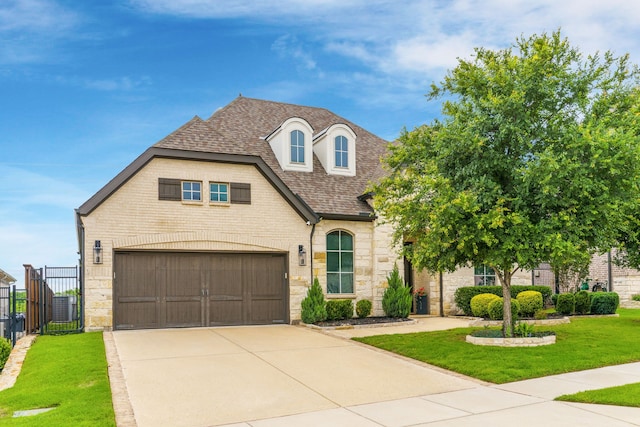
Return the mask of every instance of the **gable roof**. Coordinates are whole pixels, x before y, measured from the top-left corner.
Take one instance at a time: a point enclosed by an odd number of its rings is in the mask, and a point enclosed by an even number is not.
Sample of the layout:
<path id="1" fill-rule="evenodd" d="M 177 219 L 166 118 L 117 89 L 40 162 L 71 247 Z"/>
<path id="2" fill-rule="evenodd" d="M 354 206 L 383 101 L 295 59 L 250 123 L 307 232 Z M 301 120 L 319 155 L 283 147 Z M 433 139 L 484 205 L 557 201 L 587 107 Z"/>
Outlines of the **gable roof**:
<path id="1" fill-rule="evenodd" d="M 206 121 L 197 116 L 151 147 L 77 210 L 81 216 L 89 213 L 154 157 L 174 158 L 246 164 L 253 164 L 265 176 L 301 216 L 316 223 L 319 216 L 330 219 L 372 220 L 373 210 L 365 200 L 358 197 L 365 193 L 370 181 L 376 180 L 384 174 L 379 158 L 386 153 L 387 142 L 343 118 L 325 109 L 274 102 L 242 97 L 238 97 L 225 107 L 217 111 Z M 317 157 L 313 155 L 313 172 L 283 171 L 266 138 L 285 121 L 293 117 L 303 118 L 315 129 L 325 129 L 337 123 L 348 125 L 356 133 L 356 176 L 328 175 Z"/>

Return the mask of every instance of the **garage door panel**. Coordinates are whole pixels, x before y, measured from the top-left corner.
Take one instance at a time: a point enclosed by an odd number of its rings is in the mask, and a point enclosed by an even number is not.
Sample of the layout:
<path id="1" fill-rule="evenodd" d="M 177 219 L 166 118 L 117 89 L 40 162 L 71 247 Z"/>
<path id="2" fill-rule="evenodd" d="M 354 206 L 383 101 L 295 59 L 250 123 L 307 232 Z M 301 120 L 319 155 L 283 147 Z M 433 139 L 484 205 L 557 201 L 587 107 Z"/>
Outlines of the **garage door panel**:
<path id="1" fill-rule="evenodd" d="M 244 320 L 243 311 L 244 305 L 243 300 L 224 299 L 216 300 L 215 299 L 210 301 L 210 326 L 231 325 L 241 325 L 246 323 Z"/>
<path id="2" fill-rule="evenodd" d="M 202 326 L 202 303 L 200 298 L 194 299 L 171 299 L 167 298 L 166 305 L 166 327 L 191 327 Z"/>
<path id="3" fill-rule="evenodd" d="M 157 320 L 157 312 L 158 308 L 154 297 L 153 301 L 145 302 L 138 302 L 128 301 L 126 304 L 126 308 L 118 311 L 118 317 L 116 323 L 116 329 L 156 328 L 159 327 Z"/>

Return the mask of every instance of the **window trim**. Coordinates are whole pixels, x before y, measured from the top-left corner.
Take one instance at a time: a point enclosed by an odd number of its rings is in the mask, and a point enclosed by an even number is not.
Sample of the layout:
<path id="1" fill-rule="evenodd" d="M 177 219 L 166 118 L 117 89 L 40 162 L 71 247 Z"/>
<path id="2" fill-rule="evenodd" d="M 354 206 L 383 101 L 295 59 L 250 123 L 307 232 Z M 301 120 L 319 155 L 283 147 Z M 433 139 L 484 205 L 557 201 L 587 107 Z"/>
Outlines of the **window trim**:
<path id="1" fill-rule="evenodd" d="M 299 129 L 294 129 L 289 132 L 289 151 L 290 163 L 293 165 L 306 165 L 305 156 L 305 136 L 304 132 Z M 296 160 L 293 159 L 294 149 L 296 153 Z M 294 143 L 294 134 L 296 135 L 295 142 L 295 146 Z M 302 160 L 299 159 L 301 154 Z"/>
<path id="2" fill-rule="evenodd" d="M 192 180 L 181 180 L 181 202 L 188 204 L 202 204 L 203 202 L 202 181 Z M 185 191 L 192 193 L 199 192 L 200 198 L 198 199 L 185 199 Z M 197 184 L 201 187 L 198 191 L 191 189 L 186 191 L 184 185 L 187 184 Z"/>
<path id="3" fill-rule="evenodd" d="M 488 266 L 484 264 L 481 265 L 473 266 L 474 270 L 474 286 L 495 286 L 497 278 L 495 272 Z M 492 284 L 487 284 L 487 278 L 492 278 Z M 482 273 L 478 275 L 477 270 L 482 269 Z"/>
<path id="4" fill-rule="evenodd" d="M 356 284 L 355 277 L 355 235 L 347 230 L 341 229 L 328 231 L 325 236 L 326 264 L 326 291 L 327 297 L 346 296 L 350 296 L 355 295 L 355 288 Z M 337 272 L 339 279 L 338 292 L 329 292 L 329 274 L 336 274 Z M 335 253 L 337 252 L 339 256 L 338 261 L 338 271 L 329 271 L 329 253 Z M 342 270 L 342 253 L 351 253 L 351 271 L 346 272 Z M 352 288 L 350 292 L 343 292 L 343 286 L 342 284 L 343 276 L 350 273 L 351 277 L 351 284 Z M 338 249 L 329 249 L 328 242 L 328 237 L 334 233 L 338 233 Z M 348 235 L 351 239 L 351 250 L 344 250 L 341 248 L 342 236 L 343 233 Z"/>
<path id="5" fill-rule="evenodd" d="M 342 135 L 337 135 L 334 139 L 334 167 L 341 169 L 349 169 L 349 140 L 346 136 Z M 339 138 L 341 141 L 341 146 L 339 151 L 338 147 L 338 142 Z M 340 166 L 337 162 L 339 154 L 341 159 Z M 345 156 L 346 166 L 342 160 L 342 156 Z"/>
<path id="6" fill-rule="evenodd" d="M 230 189 L 230 183 L 226 182 L 218 181 L 208 181 L 209 193 L 209 204 L 218 206 L 223 205 L 230 205 L 230 198 L 231 194 Z M 215 194 L 221 195 L 222 194 L 226 194 L 226 201 L 214 200 L 212 196 L 214 194 L 211 188 L 212 185 L 225 186 L 226 190 L 224 193 L 219 191 Z"/>

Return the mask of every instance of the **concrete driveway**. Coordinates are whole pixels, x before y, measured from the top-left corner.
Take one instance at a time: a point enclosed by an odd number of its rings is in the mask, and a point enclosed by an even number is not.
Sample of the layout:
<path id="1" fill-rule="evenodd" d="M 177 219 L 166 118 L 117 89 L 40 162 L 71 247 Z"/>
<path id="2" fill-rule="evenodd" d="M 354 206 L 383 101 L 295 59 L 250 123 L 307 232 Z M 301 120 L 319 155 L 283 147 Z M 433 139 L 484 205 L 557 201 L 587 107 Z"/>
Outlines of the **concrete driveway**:
<path id="1" fill-rule="evenodd" d="M 346 340 L 301 327 L 280 325 L 274 326 L 118 331 L 112 333 L 124 380 L 137 426 L 212 426 L 334 409 L 474 388 L 478 387 L 478 382 L 450 375 L 414 362 Z"/>

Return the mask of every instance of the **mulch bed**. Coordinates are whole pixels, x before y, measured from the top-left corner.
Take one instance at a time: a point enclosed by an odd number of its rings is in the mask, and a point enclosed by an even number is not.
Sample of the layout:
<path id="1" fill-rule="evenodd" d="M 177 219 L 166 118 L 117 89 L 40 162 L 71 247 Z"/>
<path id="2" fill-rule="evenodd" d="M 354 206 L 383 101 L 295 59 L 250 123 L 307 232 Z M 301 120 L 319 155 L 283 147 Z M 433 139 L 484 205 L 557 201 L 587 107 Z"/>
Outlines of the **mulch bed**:
<path id="1" fill-rule="evenodd" d="M 365 318 L 355 318 L 339 320 L 318 322 L 314 324 L 321 327 L 349 326 L 366 325 L 376 324 L 393 323 L 400 323 L 410 321 L 413 319 L 405 318 L 377 317 L 367 317 Z"/>

